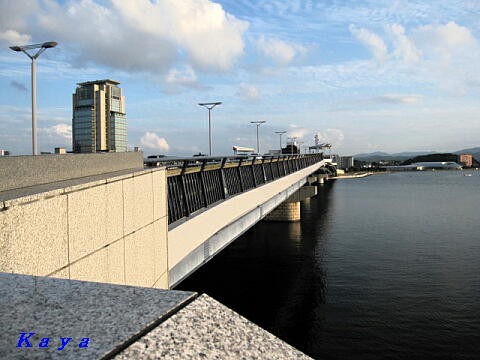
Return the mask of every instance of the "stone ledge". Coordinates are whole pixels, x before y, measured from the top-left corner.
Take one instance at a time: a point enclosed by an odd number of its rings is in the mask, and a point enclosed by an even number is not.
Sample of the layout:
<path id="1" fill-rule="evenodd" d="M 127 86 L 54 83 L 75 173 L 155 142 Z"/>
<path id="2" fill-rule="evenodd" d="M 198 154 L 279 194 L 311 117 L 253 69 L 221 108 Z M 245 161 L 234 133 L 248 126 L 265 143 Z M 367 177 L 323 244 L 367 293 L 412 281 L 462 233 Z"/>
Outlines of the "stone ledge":
<path id="1" fill-rule="evenodd" d="M 0 273 L 0 328 L 2 332 L 0 339 L 0 359 L 97 359 L 120 351 L 149 331 L 172 314 L 194 299 L 196 294 L 192 292 L 163 290 L 59 279 Z M 20 332 L 35 333 L 29 340 L 32 348 L 17 348 Z M 89 348 L 78 348 L 80 339 L 90 337 Z M 63 350 L 59 351 L 61 337 L 73 339 Z M 39 342 L 46 337 L 50 338 L 49 348 L 38 348 Z"/>
<path id="2" fill-rule="evenodd" d="M 174 360 L 187 359 L 256 359 L 275 360 L 312 359 L 304 354 L 215 300 L 206 295 L 202 295 L 117 355 L 114 359 L 158 359 L 162 358 Z"/>

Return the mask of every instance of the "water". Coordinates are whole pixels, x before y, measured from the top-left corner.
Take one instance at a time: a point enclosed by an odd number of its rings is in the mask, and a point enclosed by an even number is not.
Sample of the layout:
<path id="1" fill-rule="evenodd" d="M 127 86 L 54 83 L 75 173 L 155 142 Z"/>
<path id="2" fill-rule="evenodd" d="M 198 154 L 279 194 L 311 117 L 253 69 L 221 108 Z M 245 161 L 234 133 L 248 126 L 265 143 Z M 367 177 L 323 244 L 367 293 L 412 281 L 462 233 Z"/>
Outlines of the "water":
<path id="1" fill-rule="evenodd" d="M 412 172 L 378 175 L 360 179 L 340 180 L 322 187 L 318 196 L 302 203 L 302 221 L 298 223 L 259 223 L 183 283 L 178 288 L 205 292 L 314 358 L 321 359 L 480 359 L 480 180 L 480 172 L 472 171 L 470 178 L 457 171 Z"/>

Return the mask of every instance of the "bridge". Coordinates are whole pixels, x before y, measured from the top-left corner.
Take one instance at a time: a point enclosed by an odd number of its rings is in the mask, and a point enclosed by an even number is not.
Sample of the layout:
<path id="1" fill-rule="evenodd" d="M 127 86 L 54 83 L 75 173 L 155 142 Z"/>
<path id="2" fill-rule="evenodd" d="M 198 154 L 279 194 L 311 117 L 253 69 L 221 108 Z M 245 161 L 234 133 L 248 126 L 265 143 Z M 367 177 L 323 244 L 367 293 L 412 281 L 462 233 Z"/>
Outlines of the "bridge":
<path id="1" fill-rule="evenodd" d="M 154 167 L 144 167 L 142 152 L 132 153 L 78 154 L 5 157 L 0 158 L 0 272 L 43 276 L 168 289 L 173 287 L 209 260 L 240 235 L 262 219 L 274 221 L 297 221 L 300 215 L 299 201 L 315 194 L 315 186 L 328 176 L 322 154 L 288 155 L 256 157 L 240 156 L 233 157 L 161 158 L 149 161 Z"/>

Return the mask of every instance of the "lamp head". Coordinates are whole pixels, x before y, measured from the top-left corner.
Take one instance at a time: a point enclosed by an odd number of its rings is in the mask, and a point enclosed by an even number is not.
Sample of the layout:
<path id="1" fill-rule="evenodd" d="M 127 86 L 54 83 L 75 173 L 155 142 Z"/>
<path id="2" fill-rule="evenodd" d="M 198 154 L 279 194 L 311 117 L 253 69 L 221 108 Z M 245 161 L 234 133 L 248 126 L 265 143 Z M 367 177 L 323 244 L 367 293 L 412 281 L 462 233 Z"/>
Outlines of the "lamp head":
<path id="1" fill-rule="evenodd" d="M 51 42 L 46 42 L 42 44 L 42 47 L 47 49 L 48 48 L 52 48 L 58 45 L 58 43 L 53 41 L 49 41 Z"/>

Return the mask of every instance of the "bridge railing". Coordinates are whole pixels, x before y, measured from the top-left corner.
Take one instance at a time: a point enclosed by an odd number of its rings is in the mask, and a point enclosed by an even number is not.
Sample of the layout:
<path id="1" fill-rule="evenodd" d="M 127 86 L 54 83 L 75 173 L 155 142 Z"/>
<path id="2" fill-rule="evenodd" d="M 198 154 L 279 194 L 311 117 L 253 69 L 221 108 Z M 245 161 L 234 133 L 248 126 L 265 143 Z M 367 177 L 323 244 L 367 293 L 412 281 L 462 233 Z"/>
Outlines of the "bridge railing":
<path id="1" fill-rule="evenodd" d="M 167 166 L 168 206 L 168 220 L 169 224 L 173 223 L 211 205 L 235 195 L 298 171 L 321 161 L 323 157 L 321 153 L 317 154 L 264 156 L 260 157 L 250 156 L 220 157 L 166 158 L 155 159 L 154 166 Z"/>

